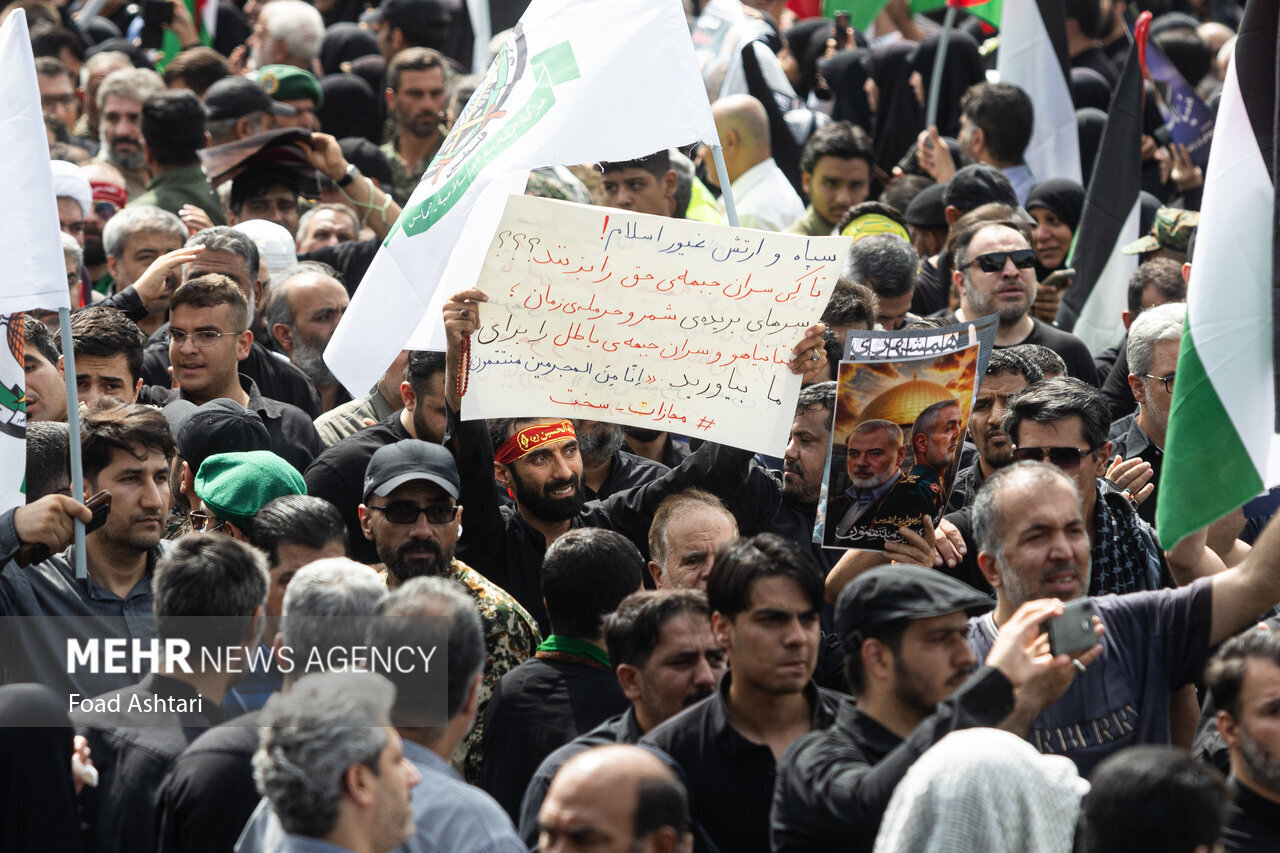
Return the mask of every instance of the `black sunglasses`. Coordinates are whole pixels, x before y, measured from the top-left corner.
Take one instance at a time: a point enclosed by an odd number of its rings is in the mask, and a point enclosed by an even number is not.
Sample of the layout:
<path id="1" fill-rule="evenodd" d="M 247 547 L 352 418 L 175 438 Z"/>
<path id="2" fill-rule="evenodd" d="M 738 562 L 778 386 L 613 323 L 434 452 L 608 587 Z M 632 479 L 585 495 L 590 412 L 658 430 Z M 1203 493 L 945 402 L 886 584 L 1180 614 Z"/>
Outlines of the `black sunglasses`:
<path id="1" fill-rule="evenodd" d="M 1035 252 L 1029 248 L 1007 252 L 992 252 L 978 255 L 960 269 L 966 269 L 975 264 L 983 271 L 989 273 L 997 273 L 1003 270 L 1007 259 L 1011 259 L 1017 269 L 1030 269 L 1034 267 L 1035 261 Z"/>
<path id="2" fill-rule="evenodd" d="M 1084 457 L 1096 452 L 1102 445 L 1098 445 L 1085 450 L 1067 446 L 1047 447 L 1016 447 L 1013 453 L 1014 461 L 1046 461 L 1065 471 L 1073 471 L 1079 468 Z"/>
<path id="3" fill-rule="evenodd" d="M 411 502 L 403 501 L 384 505 L 368 505 L 368 509 L 382 511 L 388 522 L 399 525 L 408 525 L 416 523 L 419 515 L 424 514 L 428 523 L 438 525 L 452 522 L 456 518 L 460 505 L 432 504 L 422 508 Z"/>

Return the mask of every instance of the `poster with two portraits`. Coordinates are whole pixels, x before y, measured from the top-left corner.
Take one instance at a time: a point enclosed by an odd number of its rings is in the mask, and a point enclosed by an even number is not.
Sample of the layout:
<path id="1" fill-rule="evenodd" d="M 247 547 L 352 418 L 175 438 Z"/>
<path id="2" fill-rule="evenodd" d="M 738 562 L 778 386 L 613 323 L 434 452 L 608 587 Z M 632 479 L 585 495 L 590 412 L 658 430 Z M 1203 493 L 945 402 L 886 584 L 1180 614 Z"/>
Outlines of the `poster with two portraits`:
<path id="1" fill-rule="evenodd" d="M 839 365 L 837 399 L 832 434 L 813 541 L 831 549 L 883 550 L 886 542 L 903 542 L 900 526 L 924 534 L 924 515 L 937 526 L 961 461 L 973 401 L 995 341 L 997 317 L 993 316 L 929 330 L 850 332 L 844 359 Z"/>

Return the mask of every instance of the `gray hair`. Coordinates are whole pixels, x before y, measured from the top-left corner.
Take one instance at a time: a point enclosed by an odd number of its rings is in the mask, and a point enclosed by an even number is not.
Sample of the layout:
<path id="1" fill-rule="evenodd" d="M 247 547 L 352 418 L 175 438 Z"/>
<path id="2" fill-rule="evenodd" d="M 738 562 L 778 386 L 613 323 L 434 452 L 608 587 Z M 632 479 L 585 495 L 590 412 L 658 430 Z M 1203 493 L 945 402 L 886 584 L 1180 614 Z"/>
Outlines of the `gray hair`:
<path id="1" fill-rule="evenodd" d="M 104 78 L 96 94 L 96 105 L 100 113 L 104 108 L 106 98 L 112 96 L 124 97 L 134 100 L 141 104 L 154 94 L 164 91 L 166 87 L 160 75 L 151 69 L 136 68 L 131 66 L 112 72 Z"/>
<path id="2" fill-rule="evenodd" d="M 370 567 L 343 557 L 315 561 L 299 570 L 289 582 L 282 604 L 281 631 L 284 646 L 290 650 L 294 667 L 285 680 L 297 680 L 308 672 L 307 663 L 314 654 L 325 660 L 334 648 L 351 648 L 363 645 L 368 626 L 379 604 L 387 595 L 386 585 Z"/>
<path id="3" fill-rule="evenodd" d="M 313 61 L 318 57 L 325 27 L 321 14 L 315 7 L 301 0 L 274 0 L 263 6 L 259 14 L 259 19 L 269 40 L 283 43 L 290 63 L 309 69 Z"/>
<path id="4" fill-rule="evenodd" d="M 374 648 L 411 646 L 422 648 L 443 646 L 447 651 L 447 686 L 446 713 L 450 721 L 459 714 L 466 702 L 472 681 L 484 669 L 486 650 L 483 628 L 476 603 L 455 580 L 437 577 L 419 577 L 410 580 L 380 604 L 368 630 L 367 643 Z M 419 726 L 439 684 L 418 672 L 400 673 L 388 673 L 398 692 L 392 718 L 396 725 Z"/>
<path id="5" fill-rule="evenodd" d="M 850 433 L 850 439 L 855 435 L 859 435 L 883 431 L 899 446 L 903 445 L 904 437 L 903 432 L 900 426 L 890 421 L 882 419 L 872 419 L 859 423 Z"/>
<path id="6" fill-rule="evenodd" d="M 945 410 L 953 407 L 960 408 L 959 400 L 949 398 L 934 403 L 927 407 L 919 414 L 914 422 L 911 435 L 913 444 L 918 435 L 930 433 L 934 431 L 942 417 Z"/>
<path id="7" fill-rule="evenodd" d="M 117 71 L 132 67 L 132 61 L 127 54 L 121 51 L 103 51 L 87 58 L 81 68 L 79 84 L 87 90 L 91 76 L 95 73 L 110 66 L 115 67 Z"/>
<path id="8" fill-rule="evenodd" d="M 1162 342 L 1181 342 L 1186 315 L 1186 303 L 1174 302 L 1160 305 L 1146 310 L 1134 320 L 1129 329 L 1126 352 L 1130 373 L 1141 377 L 1150 372 L 1156 344 Z"/>
<path id="9" fill-rule="evenodd" d="M 289 302 L 288 295 L 292 280 L 303 275 L 312 274 L 327 276 L 342 284 L 338 271 L 328 264 L 316 261 L 300 261 L 273 275 L 270 282 L 270 296 L 263 314 L 268 332 L 275 324 L 280 323 L 295 329 L 296 315 Z"/>
<path id="10" fill-rule="evenodd" d="M 202 245 L 208 251 L 217 251 L 240 255 L 244 260 L 245 272 L 251 284 L 258 279 L 260 258 L 259 251 L 255 242 L 242 232 L 227 226 L 213 226 L 198 232 L 187 239 L 184 247 L 189 248 Z"/>
<path id="11" fill-rule="evenodd" d="M 852 246 L 846 259 L 843 275 L 871 288 L 879 297 L 894 298 L 906 295 L 914 286 L 919 263 L 919 256 L 909 242 L 894 234 L 877 234 L 857 240 Z"/>
<path id="12" fill-rule="evenodd" d="M 144 232 L 148 233 L 171 234 L 181 241 L 186 238 L 188 231 L 179 218 L 173 213 L 152 205 L 130 205 L 120 210 L 109 219 L 103 229 L 102 237 L 105 253 L 118 261 L 123 258 L 129 240 L 134 234 Z"/>
<path id="13" fill-rule="evenodd" d="M 1016 463 L 998 470 L 983 484 L 974 501 L 972 512 L 973 535 L 979 551 L 992 553 L 1000 564 L 1005 563 L 1004 541 L 1007 523 L 1007 519 L 1000 505 L 1000 496 L 1005 490 L 1024 483 L 1040 487 L 1046 486 L 1054 481 L 1069 483 L 1073 492 L 1077 491 L 1074 482 L 1056 466 L 1045 462 L 1025 461 Z"/>
<path id="14" fill-rule="evenodd" d="M 320 839 L 335 828 L 344 791 L 344 777 L 348 768 L 360 763 L 378 773 L 380 757 L 388 742 L 389 716 L 396 690 L 383 676 L 365 672 L 315 674 L 300 680 L 288 693 L 275 693 L 267 702 L 260 716 L 260 744 L 253 758 L 254 779 L 259 792 L 268 799 L 285 832 Z"/>
<path id="15" fill-rule="evenodd" d="M 77 268 L 81 265 L 83 258 L 83 249 L 75 238 L 64 232 L 59 232 L 61 237 L 64 258 L 72 260 Z"/>
<path id="16" fill-rule="evenodd" d="M 360 228 L 359 220 L 350 208 L 342 204 L 334 203 L 323 203 L 314 206 L 302 213 L 300 217 L 297 232 L 300 242 L 303 235 L 307 233 L 308 226 L 312 218 L 321 211 L 330 211 L 346 215 L 351 220 L 358 240 Z"/>

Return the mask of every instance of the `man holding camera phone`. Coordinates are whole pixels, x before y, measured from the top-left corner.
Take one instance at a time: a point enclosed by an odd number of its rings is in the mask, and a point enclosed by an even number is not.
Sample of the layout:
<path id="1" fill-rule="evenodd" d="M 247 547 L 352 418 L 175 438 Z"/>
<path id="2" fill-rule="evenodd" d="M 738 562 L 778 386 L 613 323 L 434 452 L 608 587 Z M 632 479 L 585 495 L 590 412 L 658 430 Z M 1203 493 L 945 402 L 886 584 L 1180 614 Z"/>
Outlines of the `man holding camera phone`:
<path id="1" fill-rule="evenodd" d="M 1093 663 L 1076 653 L 1078 675 L 1063 695 L 1033 720 L 1030 740 L 1041 752 L 1067 755 L 1085 776 L 1107 755 L 1137 743 L 1170 743 L 1170 696 L 1202 674 L 1210 649 L 1251 623 L 1280 598 L 1280 528 L 1274 522 L 1264 531 L 1250 555 L 1234 569 L 1223 569 L 1206 551 L 1204 530 L 1189 536 L 1169 551 L 1170 563 L 1200 561 L 1201 576 L 1182 587 L 1092 598 L 1093 607 L 1104 628 L 1101 656 Z M 1027 602 L 1052 597 L 1068 603 L 1085 597 L 1089 588 L 1091 569 L 1089 538 L 1076 482 L 1055 465 L 1042 462 L 1019 462 L 1000 470 L 985 483 L 972 507 L 979 567 L 998 595 L 995 611 L 970 620 L 969 643 L 978 659 L 986 657 L 1010 618 Z"/>

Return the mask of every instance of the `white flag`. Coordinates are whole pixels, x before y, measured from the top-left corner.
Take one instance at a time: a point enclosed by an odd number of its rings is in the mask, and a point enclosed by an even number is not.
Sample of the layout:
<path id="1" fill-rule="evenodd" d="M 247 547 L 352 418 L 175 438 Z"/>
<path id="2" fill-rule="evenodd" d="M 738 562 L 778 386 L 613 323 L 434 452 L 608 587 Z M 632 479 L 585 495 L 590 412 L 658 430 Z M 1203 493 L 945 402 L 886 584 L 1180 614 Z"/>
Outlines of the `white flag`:
<path id="1" fill-rule="evenodd" d="M 4 257 L 5 275 L 0 277 L 0 315 L 40 308 L 52 310 L 70 306 L 46 132 L 34 62 L 24 14 L 10 14 L 0 28 L 0 142 L 6 155 L 5 203 L 0 204 L 0 257 Z"/>
<path id="2" fill-rule="evenodd" d="M 369 269 L 325 353 L 325 361 L 350 392 L 361 395 L 373 386 L 402 348 L 444 349 L 441 304 L 453 292 L 473 286 L 508 195 L 523 192 L 529 170 L 544 166 L 631 159 L 697 141 L 719 143 L 681 4 L 678 0 L 534 0 L 504 44 Z"/>

